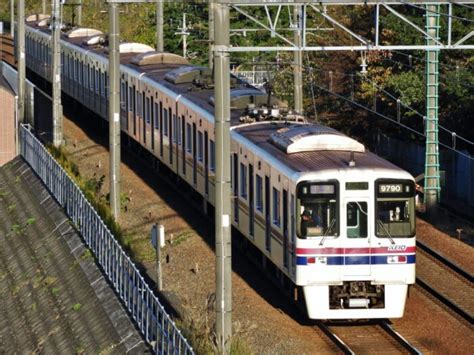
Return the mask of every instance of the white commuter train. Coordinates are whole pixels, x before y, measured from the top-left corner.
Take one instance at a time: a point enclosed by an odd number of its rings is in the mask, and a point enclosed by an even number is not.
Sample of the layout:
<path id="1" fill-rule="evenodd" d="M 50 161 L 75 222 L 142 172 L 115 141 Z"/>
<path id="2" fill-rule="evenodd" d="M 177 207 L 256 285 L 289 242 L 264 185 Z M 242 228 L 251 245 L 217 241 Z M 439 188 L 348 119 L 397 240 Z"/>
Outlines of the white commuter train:
<path id="1" fill-rule="evenodd" d="M 232 117 L 231 122 L 232 212 L 232 223 L 276 272 L 294 297 L 306 305 L 308 317 L 314 319 L 363 319 L 399 317 L 403 315 L 408 287 L 415 282 L 415 184 L 411 175 L 381 158 L 367 151 L 363 145 L 333 129 L 319 125 L 282 119 L 278 110 L 273 109 L 280 101 L 233 78 L 231 92 Z M 120 45 L 121 57 L 121 131 L 133 139 L 199 193 L 209 206 L 214 205 L 215 162 L 213 88 L 211 73 L 207 68 L 193 66 L 177 55 L 153 52 L 152 48 L 139 44 L 124 43 Z M 61 35 L 62 87 L 64 92 L 107 120 L 107 49 L 103 44 L 104 35 L 94 29 L 75 29 Z M 50 34 L 46 21 L 31 17 L 27 20 L 26 41 L 27 67 L 41 77 L 50 79 Z"/>

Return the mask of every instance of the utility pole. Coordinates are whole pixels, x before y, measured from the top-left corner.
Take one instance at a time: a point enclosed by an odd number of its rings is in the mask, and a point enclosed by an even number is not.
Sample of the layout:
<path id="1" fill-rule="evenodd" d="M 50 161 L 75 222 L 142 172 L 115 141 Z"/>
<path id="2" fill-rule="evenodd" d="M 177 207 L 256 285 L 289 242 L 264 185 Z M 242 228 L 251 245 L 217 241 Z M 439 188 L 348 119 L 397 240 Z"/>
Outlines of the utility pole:
<path id="1" fill-rule="evenodd" d="M 54 146 L 59 147 L 63 142 L 63 123 L 61 99 L 61 81 L 60 60 L 61 62 L 60 53 L 60 35 L 61 29 L 60 6 L 60 0 L 53 0 L 52 17 L 52 72 L 52 83 L 53 105 L 52 109 L 53 117 L 53 142 Z"/>
<path id="2" fill-rule="evenodd" d="M 159 53 L 164 51 L 164 42 L 163 29 L 164 23 L 163 4 L 163 0 L 158 0 L 156 4 L 156 26 L 157 44 L 156 49 Z"/>
<path id="3" fill-rule="evenodd" d="M 14 26 L 15 20 L 14 22 L 15 10 L 15 0 L 10 0 L 10 31 L 12 38 L 14 38 L 14 34 L 15 30 L 14 31 Z"/>
<path id="4" fill-rule="evenodd" d="M 232 292 L 231 269 L 231 234 L 230 171 L 230 61 L 228 49 L 229 45 L 229 30 L 230 26 L 229 11 L 229 6 L 217 2 L 214 6 L 214 21 L 215 41 L 214 48 L 215 112 L 216 158 L 216 182 L 215 199 L 216 207 L 215 211 L 216 255 L 216 335 L 219 354 L 230 354 L 230 341 L 232 334 Z"/>
<path id="5" fill-rule="evenodd" d="M 214 34 L 214 6 L 215 8 L 214 0 L 209 0 L 208 13 L 208 27 L 209 33 L 208 37 L 209 45 L 208 44 L 209 49 L 209 53 L 208 64 L 210 69 L 213 70 L 213 56 Z"/>
<path id="6" fill-rule="evenodd" d="M 25 17 L 24 13 L 25 9 L 25 0 L 18 0 L 17 5 L 17 34 L 16 38 L 17 48 L 17 58 L 18 80 L 18 120 L 19 124 L 24 123 L 25 119 L 25 82 L 26 78 L 25 65 Z"/>
<path id="7" fill-rule="evenodd" d="M 181 31 L 175 33 L 175 35 L 180 35 L 182 36 L 183 48 L 183 57 L 186 58 L 187 56 L 187 37 L 191 34 L 186 30 L 188 30 L 186 22 L 186 13 L 183 13 L 183 23 L 182 28 L 179 28 L 177 29 Z"/>
<path id="8" fill-rule="evenodd" d="M 120 164 L 121 158 L 120 153 L 120 132 L 120 77 L 119 68 L 120 64 L 119 41 L 119 13 L 118 4 L 110 1 L 109 6 L 109 89 L 109 112 L 108 116 L 109 124 L 109 143 L 110 165 L 110 204 L 113 216 L 118 219 L 120 215 Z"/>
<path id="9" fill-rule="evenodd" d="M 79 0 L 75 6 L 74 5 L 74 9 L 76 21 L 75 21 L 77 26 L 81 26 L 82 24 L 82 0 Z"/>
<path id="10" fill-rule="evenodd" d="M 438 123 L 438 107 L 439 71 L 439 50 L 434 49 L 426 51 L 426 129 L 425 174 L 424 179 L 425 183 L 424 190 L 424 200 L 427 212 L 432 211 L 439 201 L 440 187 L 439 158 Z M 426 32 L 432 37 L 438 40 L 440 23 L 439 17 L 440 5 L 426 5 Z M 431 38 L 427 36 L 427 45 L 434 45 L 437 43 Z"/>
<path id="11" fill-rule="evenodd" d="M 294 66 L 293 70 L 294 76 L 294 108 L 297 113 L 302 114 L 303 112 L 303 79 L 302 75 L 303 69 L 303 54 L 301 50 L 294 51 Z M 302 43 L 301 38 L 303 26 L 302 27 L 303 16 L 302 12 L 303 8 L 301 5 L 295 5 L 293 9 L 293 16 L 294 36 L 295 46 L 301 47 Z"/>
<path id="12" fill-rule="evenodd" d="M 46 14 L 46 0 L 42 0 L 42 14 Z"/>

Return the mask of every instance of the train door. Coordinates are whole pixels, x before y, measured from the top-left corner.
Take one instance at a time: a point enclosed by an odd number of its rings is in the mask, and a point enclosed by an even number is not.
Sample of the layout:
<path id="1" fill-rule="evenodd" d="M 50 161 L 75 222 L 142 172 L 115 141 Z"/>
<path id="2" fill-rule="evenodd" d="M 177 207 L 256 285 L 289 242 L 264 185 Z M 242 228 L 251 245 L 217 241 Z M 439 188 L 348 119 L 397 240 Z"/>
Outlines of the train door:
<path id="1" fill-rule="evenodd" d="M 192 125 L 192 150 L 193 170 L 193 184 L 196 185 L 197 183 L 197 138 L 196 125 L 194 122 Z"/>
<path id="2" fill-rule="evenodd" d="M 163 159 L 164 141 L 163 143 L 164 137 L 164 131 L 163 112 L 163 105 L 162 101 L 160 101 L 159 108 L 159 126 L 160 148 L 160 155 Z"/>
<path id="3" fill-rule="evenodd" d="M 345 222 L 346 230 L 344 244 L 344 269 L 343 273 L 347 276 L 361 276 L 370 275 L 371 267 L 370 249 L 369 226 L 368 222 L 369 210 L 368 211 L 369 202 L 367 199 L 356 197 L 345 199 Z"/>
<path id="4" fill-rule="evenodd" d="M 233 182 L 234 180 L 233 189 L 234 212 L 234 220 L 237 224 L 239 220 L 239 164 L 238 153 L 234 153 L 233 156 L 233 173 L 234 177 Z"/>
<path id="5" fill-rule="evenodd" d="M 288 233 L 288 191 L 284 189 L 283 192 L 283 224 L 282 222 L 283 230 L 283 263 L 284 267 L 288 269 L 289 252 Z"/>
<path id="6" fill-rule="evenodd" d="M 151 136 L 151 151 L 154 152 L 155 148 L 155 107 L 156 105 L 153 100 L 152 100 L 150 104 L 150 110 L 151 110 L 150 114 L 151 132 L 150 130 Z"/>
<path id="7" fill-rule="evenodd" d="M 248 175 L 249 183 L 249 235 L 254 238 L 254 220 L 255 216 L 254 203 L 254 169 L 252 164 L 249 164 L 249 171 Z"/>
<path id="8" fill-rule="evenodd" d="M 181 130 L 182 138 L 182 173 L 186 178 L 186 149 L 187 145 L 186 136 L 186 120 L 184 114 L 182 117 L 182 122 L 181 126 L 182 132 Z M 190 137 L 187 138 L 190 139 Z"/>
<path id="9" fill-rule="evenodd" d="M 271 251 L 271 217 L 270 194 L 270 178 L 269 176 L 265 176 L 265 187 L 264 191 L 265 195 L 264 200 L 265 225 L 265 247 L 267 251 Z"/>
<path id="10" fill-rule="evenodd" d="M 173 118 L 176 116 L 172 114 L 172 110 L 170 107 L 168 110 L 168 114 L 169 140 L 169 159 L 170 167 L 173 171 L 173 154 L 175 139 L 174 129 L 177 128 L 172 125 L 175 123 Z"/>
<path id="11" fill-rule="evenodd" d="M 209 157 L 208 138 L 208 133 L 206 130 L 204 133 L 204 161 L 205 189 L 205 194 L 208 195 L 209 193 Z"/>

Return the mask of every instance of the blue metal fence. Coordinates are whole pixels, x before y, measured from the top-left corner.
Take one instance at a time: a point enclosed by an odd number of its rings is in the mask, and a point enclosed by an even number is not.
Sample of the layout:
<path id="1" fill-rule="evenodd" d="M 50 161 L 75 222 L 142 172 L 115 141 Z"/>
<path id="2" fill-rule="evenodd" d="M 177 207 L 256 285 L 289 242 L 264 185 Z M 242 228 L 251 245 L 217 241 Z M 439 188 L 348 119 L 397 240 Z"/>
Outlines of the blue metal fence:
<path id="1" fill-rule="evenodd" d="M 53 158 L 42 144 L 32 133 L 28 125 L 22 125 L 20 133 L 21 141 L 21 154 L 44 183 L 73 222 L 98 261 L 116 292 L 122 300 L 143 336 L 153 348 L 156 354 L 194 354 L 192 348 L 171 319 L 134 264 L 123 250 L 95 210 L 75 183 Z"/>

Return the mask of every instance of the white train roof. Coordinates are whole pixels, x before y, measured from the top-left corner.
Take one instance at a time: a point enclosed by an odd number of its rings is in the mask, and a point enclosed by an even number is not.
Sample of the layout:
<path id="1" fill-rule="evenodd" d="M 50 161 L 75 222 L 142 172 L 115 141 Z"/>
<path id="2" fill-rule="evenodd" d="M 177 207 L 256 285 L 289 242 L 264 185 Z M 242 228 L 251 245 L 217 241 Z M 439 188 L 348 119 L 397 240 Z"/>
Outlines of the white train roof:
<path id="1" fill-rule="evenodd" d="M 341 151 L 362 152 L 366 151 L 364 145 L 349 137 L 329 127 L 315 124 L 309 124 L 307 125 L 292 125 L 280 129 L 270 136 L 273 144 L 288 154 L 300 152 L 321 151 Z"/>

